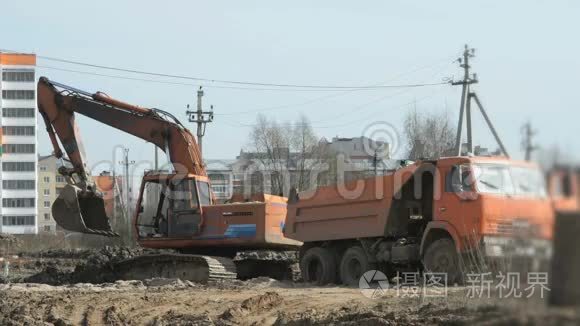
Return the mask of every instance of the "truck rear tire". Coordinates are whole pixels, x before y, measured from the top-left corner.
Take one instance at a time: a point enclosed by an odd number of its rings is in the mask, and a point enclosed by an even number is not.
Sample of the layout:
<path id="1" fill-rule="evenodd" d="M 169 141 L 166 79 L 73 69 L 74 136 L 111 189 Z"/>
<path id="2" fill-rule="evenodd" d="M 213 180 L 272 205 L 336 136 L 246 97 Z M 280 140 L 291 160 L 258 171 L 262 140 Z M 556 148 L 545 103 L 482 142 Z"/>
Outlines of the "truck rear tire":
<path id="1" fill-rule="evenodd" d="M 315 247 L 307 250 L 300 260 L 300 266 L 302 277 L 305 282 L 314 283 L 321 285 L 335 282 L 336 278 L 336 260 L 334 255 L 329 249 L 320 247 Z"/>
<path id="2" fill-rule="evenodd" d="M 369 261 L 364 249 L 358 246 L 354 246 L 347 249 L 343 255 L 340 264 L 340 278 L 343 284 L 349 286 L 358 286 L 360 279 L 364 273 L 373 268 Z"/>
<path id="3" fill-rule="evenodd" d="M 447 284 L 452 285 L 462 281 L 462 270 L 458 253 L 452 240 L 451 239 L 443 238 L 444 239 L 439 239 L 431 243 L 428 247 L 423 257 L 423 264 L 426 272 L 437 273 L 445 273 L 447 276 Z"/>

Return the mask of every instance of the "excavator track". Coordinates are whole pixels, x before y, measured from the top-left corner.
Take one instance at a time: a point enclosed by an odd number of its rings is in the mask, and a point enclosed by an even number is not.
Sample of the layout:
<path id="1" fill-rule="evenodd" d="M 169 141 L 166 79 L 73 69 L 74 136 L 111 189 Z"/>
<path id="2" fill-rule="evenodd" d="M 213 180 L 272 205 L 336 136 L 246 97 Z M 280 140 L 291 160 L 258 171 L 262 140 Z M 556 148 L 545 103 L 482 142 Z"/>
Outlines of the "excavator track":
<path id="1" fill-rule="evenodd" d="M 200 255 L 163 253 L 165 254 L 155 254 L 143 255 L 118 262 L 113 267 L 118 279 L 131 280 L 141 280 L 153 278 L 177 278 L 190 281 L 204 283 L 221 280 L 236 279 L 237 276 L 235 263 L 230 259 L 222 257 L 217 257 Z"/>

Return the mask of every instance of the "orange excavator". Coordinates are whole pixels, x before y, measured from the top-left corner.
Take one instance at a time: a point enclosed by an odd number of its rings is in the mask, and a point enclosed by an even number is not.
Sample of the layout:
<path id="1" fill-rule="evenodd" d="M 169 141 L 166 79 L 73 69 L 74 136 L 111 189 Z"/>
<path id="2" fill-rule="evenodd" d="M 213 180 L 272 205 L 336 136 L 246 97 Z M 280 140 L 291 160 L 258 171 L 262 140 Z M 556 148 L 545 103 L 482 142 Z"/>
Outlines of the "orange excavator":
<path id="1" fill-rule="evenodd" d="M 77 113 L 145 140 L 154 144 L 166 153 L 172 166 L 172 171 L 148 171 L 143 178 L 136 211 L 133 217 L 133 232 L 139 245 L 146 248 L 174 250 L 156 254 L 139 256 L 119 263 L 115 267 L 119 278 L 177 277 L 197 281 L 235 277 L 237 272 L 248 276 L 258 276 L 261 271 L 270 276 L 281 277 L 288 269 L 288 262 L 281 253 L 298 248 L 302 243 L 287 238 L 282 234 L 286 213 L 286 198 L 264 194 L 253 196 L 252 201 L 227 204 L 216 204 L 196 140 L 189 131 L 172 115 L 166 111 L 135 106 L 112 98 L 101 92 L 89 93 L 42 77 L 39 81 L 37 97 L 39 111 L 45 123 L 56 157 L 70 162 L 70 167 L 62 166 L 58 171 L 67 179 L 67 185 L 52 205 L 53 217 L 59 226 L 70 231 L 107 236 L 117 236 L 105 212 L 103 199 L 91 178 L 75 117 Z M 233 257 L 248 250 L 255 254 L 256 249 L 263 253 L 255 259 L 232 261 Z M 273 264 L 265 264 L 262 257 Z"/>

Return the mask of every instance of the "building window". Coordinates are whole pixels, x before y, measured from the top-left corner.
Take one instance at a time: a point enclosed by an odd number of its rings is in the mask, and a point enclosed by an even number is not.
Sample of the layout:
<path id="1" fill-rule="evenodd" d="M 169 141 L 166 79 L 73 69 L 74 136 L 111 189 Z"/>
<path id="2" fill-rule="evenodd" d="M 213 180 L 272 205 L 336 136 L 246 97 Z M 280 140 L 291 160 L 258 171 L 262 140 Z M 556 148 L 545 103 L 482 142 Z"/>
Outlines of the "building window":
<path id="1" fill-rule="evenodd" d="M 10 136 L 34 136 L 35 134 L 35 127 L 33 126 L 4 126 L 3 125 L 2 130 L 3 135 Z"/>
<path id="2" fill-rule="evenodd" d="M 213 173 L 208 175 L 209 179 L 213 182 L 218 181 L 225 181 L 225 179 L 226 179 L 224 174 Z"/>
<path id="3" fill-rule="evenodd" d="M 50 194 L 50 190 L 48 189 L 44 189 L 43 194 L 44 192 L 44 196 L 49 196 Z"/>
<path id="4" fill-rule="evenodd" d="M 226 186 L 224 185 L 212 185 L 212 188 L 213 192 L 218 193 L 225 193 L 226 191 Z"/>
<path id="5" fill-rule="evenodd" d="M 28 70 L 5 70 L 2 74 L 2 81 L 15 82 L 34 82 L 35 78 L 35 76 L 34 71 Z"/>
<path id="6" fill-rule="evenodd" d="M 8 100 L 34 100 L 34 95 L 35 95 L 33 90 L 2 90 L 2 98 Z"/>
<path id="7" fill-rule="evenodd" d="M 35 109 L 33 108 L 3 108 L 2 112 L 2 116 L 8 118 L 34 118 L 35 114 Z"/>
<path id="8" fill-rule="evenodd" d="M 51 230 L 51 226 L 46 225 L 45 227 L 44 225 L 44 231 L 46 232 L 50 232 Z"/>
<path id="9" fill-rule="evenodd" d="M 50 181 L 50 177 L 49 176 L 45 176 L 44 175 L 43 180 L 45 183 L 49 183 Z"/>
<path id="10" fill-rule="evenodd" d="M 2 185 L 3 189 L 22 190 L 34 190 L 35 188 L 35 180 L 2 180 Z"/>
<path id="11" fill-rule="evenodd" d="M 39 168 L 40 171 L 47 171 L 47 166 L 45 165 L 40 165 Z"/>
<path id="12" fill-rule="evenodd" d="M 35 171 L 35 163 L 33 162 L 3 162 L 2 165 L 2 170 L 8 172 L 31 172 Z"/>
<path id="13" fill-rule="evenodd" d="M 57 175 L 56 178 L 56 182 L 59 183 L 63 183 L 65 182 L 65 178 L 61 175 Z"/>
<path id="14" fill-rule="evenodd" d="M 35 225 L 35 217 L 32 215 L 26 215 L 24 216 L 3 216 L 2 220 L 2 224 L 5 226 L 24 225 Z"/>
<path id="15" fill-rule="evenodd" d="M 6 208 L 31 208 L 35 207 L 35 202 L 34 198 L 3 198 L 2 201 L 2 206 Z"/>
<path id="16" fill-rule="evenodd" d="M 35 153 L 35 145 L 33 144 L 4 144 L 2 145 L 3 149 L 3 153 Z"/>
<path id="17" fill-rule="evenodd" d="M 50 213 L 44 213 L 44 220 L 50 220 Z"/>
<path id="18" fill-rule="evenodd" d="M 44 208 L 50 208 L 50 201 L 44 201 Z"/>

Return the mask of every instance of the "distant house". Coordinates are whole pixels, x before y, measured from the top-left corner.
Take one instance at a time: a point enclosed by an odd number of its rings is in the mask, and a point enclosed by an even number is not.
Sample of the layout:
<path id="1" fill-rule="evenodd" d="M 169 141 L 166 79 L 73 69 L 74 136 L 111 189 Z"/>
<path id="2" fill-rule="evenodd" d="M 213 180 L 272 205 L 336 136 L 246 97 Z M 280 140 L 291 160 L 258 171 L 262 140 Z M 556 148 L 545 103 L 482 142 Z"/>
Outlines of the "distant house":
<path id="1" fill-rule="evenodd" d="M 218 203 L 223 203 L 231 198 L 234 191 L 234 186 L 239 180 L 234 179 L 233 167 L 237 160 L 213 160 L 209 160 L 205 161 L 207 174 L 211 181 L 211 188 Z"/>
<path id="2" fill-rule="evenodd" d="M 247 197 L 254 193 L 262 192 L 274 194 L 279 194 L 279 183 L 282 178 L 284 183 L 283 195 L 287 195 L 290 187 L 295 187 L 301 190 L 305 190 L 322 185 L 364 177 L 377 174 L 383 174 L 392 170 L 398 166 L 398 161 L 390 160 L 389 144 L 372 140 L 366 137 L 344 138 L 335 137 L 330 142 L 323 137 L 310 152 L 305 154 L 291 152 L 288 148 L 275 148 L 272 154 L 242 151 L 235 160 L 209 160 L 205 162 L 208 175 L 211 181 L 214 194 L 219 202 L 224 202 L 232 198 L 232 194 L 241 194 Z M 341 172 L 335 171 L 339 165 Z"/>

